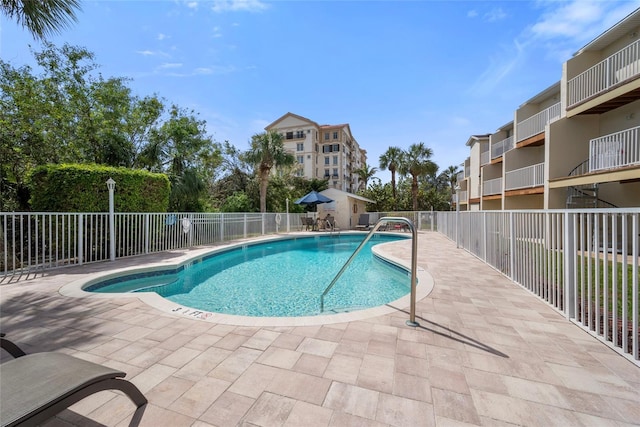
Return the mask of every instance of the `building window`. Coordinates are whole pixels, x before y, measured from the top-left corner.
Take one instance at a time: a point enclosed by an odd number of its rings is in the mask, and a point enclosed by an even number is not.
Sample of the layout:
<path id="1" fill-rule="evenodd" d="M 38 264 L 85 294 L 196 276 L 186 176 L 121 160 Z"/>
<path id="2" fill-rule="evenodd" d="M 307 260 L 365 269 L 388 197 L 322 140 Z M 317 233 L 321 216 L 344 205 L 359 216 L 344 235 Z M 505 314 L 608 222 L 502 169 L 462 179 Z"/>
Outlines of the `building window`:
<path id="1" fill-rule="evenodd" d="M 327 131 L 324 135 L 324 139 L 327 140 L 329 140 L 329 136 L 330 136 L 328 132 Z"/>
<path id="2" fill-rule="evenodd" d="M 303 164 L 304 162 L 304 156 L 300 155 L 301 156 L 297 156 L 297 160 L 299 164 Z"/>
<path id="3" fill-rule="evenodd" d="M 339 176 L 338 173 L 338 168 L 333 168 L 333 177 L 336 178 Z"/>
<path id="4" fill-rule="evenodd" d="M 304 143 L 297 143 L 296 146 L 296 150 L 299 151 L 304 151 Z"/>
<path id="5" fill-rule="evenodd" d="M 336 140 L 338 139 L 338 133 L 339 132 L 335 131 L 333 133 L 333 139 Z"/>
<path id="6" fill-rule="evenodd" d="M 293 139 L 293 132 L 286 132 L 286 138 L 287 140 L 292 139 Z"/>
<path id="7" fill-rule="evenodd" d="M 331 145 L 324 145 L 323 148 L 323 153 L 328 153 L 332 152 L 332 150 L 333 146 Z"/>
<path id="8" fill-rule="evenodd" d="M 333 156 L 333 165 L 338 165 L 338 156 Z"/>
<path id="9" fill-rule="evenodd" d="M 329 169 L 325 169 L 325 175 L 324 173 L 325 179 L 326 179 L 330 177 L 330 173 Z"/>
<path id="10" fill-rule="evenodd" d="M 338 144 L 334 144 L 333 146 L 333 150 L 331 151 L 335 152 L 339 152 L 340 150 L 339 151 L 340 145 Z"/>
<path id="11" fill-rule="evenodd" d="M 329 165 L 330 163 L 330 157 L 328 156 L 327 155 L 324 159 L 324 163 L 325 165 Z"/>
<path id="12" fill-rule="evenodd" d="M 304 131 L 296 131 L 296 138 L 302 138 L 306 137 L 304 135 Z"/>
<path id="13" fill-rule="evenodd" d="M 319 146 L 316 142 L 315 147 L 316 154 L 318 151 L 319 153 Z"/>

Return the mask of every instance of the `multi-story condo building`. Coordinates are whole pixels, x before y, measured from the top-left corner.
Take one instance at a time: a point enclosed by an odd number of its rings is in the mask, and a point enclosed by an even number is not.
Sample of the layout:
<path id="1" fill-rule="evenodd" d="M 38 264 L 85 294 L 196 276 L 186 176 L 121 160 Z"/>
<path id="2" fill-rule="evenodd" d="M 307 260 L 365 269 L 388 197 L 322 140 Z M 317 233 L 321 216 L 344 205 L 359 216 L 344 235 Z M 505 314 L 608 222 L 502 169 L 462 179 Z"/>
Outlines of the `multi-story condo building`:
<path id="1" fill-rule="evenodd" d="M 329 183 L 329 187 L 352 193 L 364 187 L 364 183 L 356 172 L 366 164 L 366 151 L 362 149 L 352 134 L 349 124 L 329 125 L 321 125 L 307 118 L 289 112 L 267 126 L 265 130 L 278 132 L 283 136 L 285 148 L 297 157 L 297 175 L 309 179 L 326 179 Z"/>
<path id="2" fill-rule="evenodd" d="M 488 136 L 488 143 L 473 135 L 467 143 L 472 153 L 465 163 L 471 170 L 458 178 L 460 187 L 468 191 L 468 203 L 461 203 L 461 209 L 473 209 L 473 181 L 468 177 L 480 176 L 481 209 L 543 209 L 602 207 L 640 207 L 640 8 L 581 49 L 563 64 L 561 80 L 524 103 L 514 111 L 514 119 Z M 475 170 L 477 159 L 479 157 L 479 170 Z"/>

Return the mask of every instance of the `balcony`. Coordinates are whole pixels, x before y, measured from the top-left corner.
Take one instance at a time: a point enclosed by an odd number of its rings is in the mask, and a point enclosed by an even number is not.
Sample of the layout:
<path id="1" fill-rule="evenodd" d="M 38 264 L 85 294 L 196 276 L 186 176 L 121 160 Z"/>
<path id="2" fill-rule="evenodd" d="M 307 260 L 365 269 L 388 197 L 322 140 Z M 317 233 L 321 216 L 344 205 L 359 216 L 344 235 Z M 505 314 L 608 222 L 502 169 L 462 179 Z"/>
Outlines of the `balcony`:
<path id="1" fill-rule="evenodd" d="M 460 171 L 456 176 L 456 182 L 460 183 L 461 182 L 464 180 L 465 176 L 465 175 L 464 171 Z"/>
<path id="2" fill-rule="evenodd" d="M 561 108 L 561 103 L 557 103 L 546 109 L 518 123 L 516 127 L 517 141 L 515 142 L 519 142 L 541 133 L 545 131 L 545 126 L 550 123 L 560 118 Z"/>
<path id="3" fill-rule="evenodd" d="M 491 159 L 495 159 L 500 157 L 506 152 L 514 148 L 515 144 L 514 143 L 514 138 L 515 137 L 511 136 L 507 138 L 496 143 L 491 145 Z"/>
<path id="4" fill-rule="evenodd" d="M 640 72 L 640 39 L 622 49 L 575 77 L 568 81 L 568 105 L 568 109 L 573 107 L 587 100 L 603 93 L 624 82 L 637 77 Z"/>
<path id="5" fill-rule="evenodd" d="M 458 192 L 459 198 L 459 202 L 462 203 L 467 203 L 468 199 L 468 191 L 466 190 L 461 190 L 459 191 Z"/>
<path id="6" fill-rule="evenodd" d="M 490 150 L 486 150 L 488 151 L 481 152 L 480 159 L 480 166 L 490 163 L 490 156 L 491 152 Z"/>
<path id="7" fill-rule="evenodd" d="M 538 164 L 506 172 L 505 177 L 505 190 L 512 190 L 537 187 L 544 185 L 544 162 Z"/>
<path id="8" fill-rule="evenodd" d="M 485 196 L 500 194 L 502 193 L 502 177 L 497 178 L 485 181 L 483 186 L 482 195 Z"/>
<path id="9" fill-rule="evenodd" d="M 639 132 L 640 126 L 629 129 L 590 140 L 589 155 L 589 172 L 617 169 L 627 166 L 640 165 L 640 147 Z"/>

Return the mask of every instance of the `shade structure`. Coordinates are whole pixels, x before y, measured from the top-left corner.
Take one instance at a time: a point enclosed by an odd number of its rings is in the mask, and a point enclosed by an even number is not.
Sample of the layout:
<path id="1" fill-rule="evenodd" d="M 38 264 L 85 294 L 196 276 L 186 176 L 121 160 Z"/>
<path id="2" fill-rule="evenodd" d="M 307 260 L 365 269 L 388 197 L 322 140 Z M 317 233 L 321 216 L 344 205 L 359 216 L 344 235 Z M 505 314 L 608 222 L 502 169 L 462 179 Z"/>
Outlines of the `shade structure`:
<path id="1" fill-rule="evenodd" d="M 333 202 L 333 200 L 315 191 L 312 191 L 294 202 L 296 204 L 305 205 L 308 207 L 314 207 L 320 204 Z"/>

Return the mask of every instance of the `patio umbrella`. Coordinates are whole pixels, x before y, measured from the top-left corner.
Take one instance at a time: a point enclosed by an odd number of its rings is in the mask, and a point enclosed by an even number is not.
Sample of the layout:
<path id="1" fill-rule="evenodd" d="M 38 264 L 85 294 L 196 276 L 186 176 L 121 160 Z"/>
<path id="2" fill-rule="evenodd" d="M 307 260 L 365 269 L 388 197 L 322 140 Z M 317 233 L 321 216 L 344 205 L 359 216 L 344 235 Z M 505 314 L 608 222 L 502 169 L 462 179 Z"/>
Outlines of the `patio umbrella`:
<path id="1" fill-rule="evenodd" d="M 333 202 L 333 200 L 315 191 L 312 191 L 294 202 L 296 204 L 304 205 L 308 207 L 313 208 L 317 206 L 318 204 L 327 203 Z"/>

